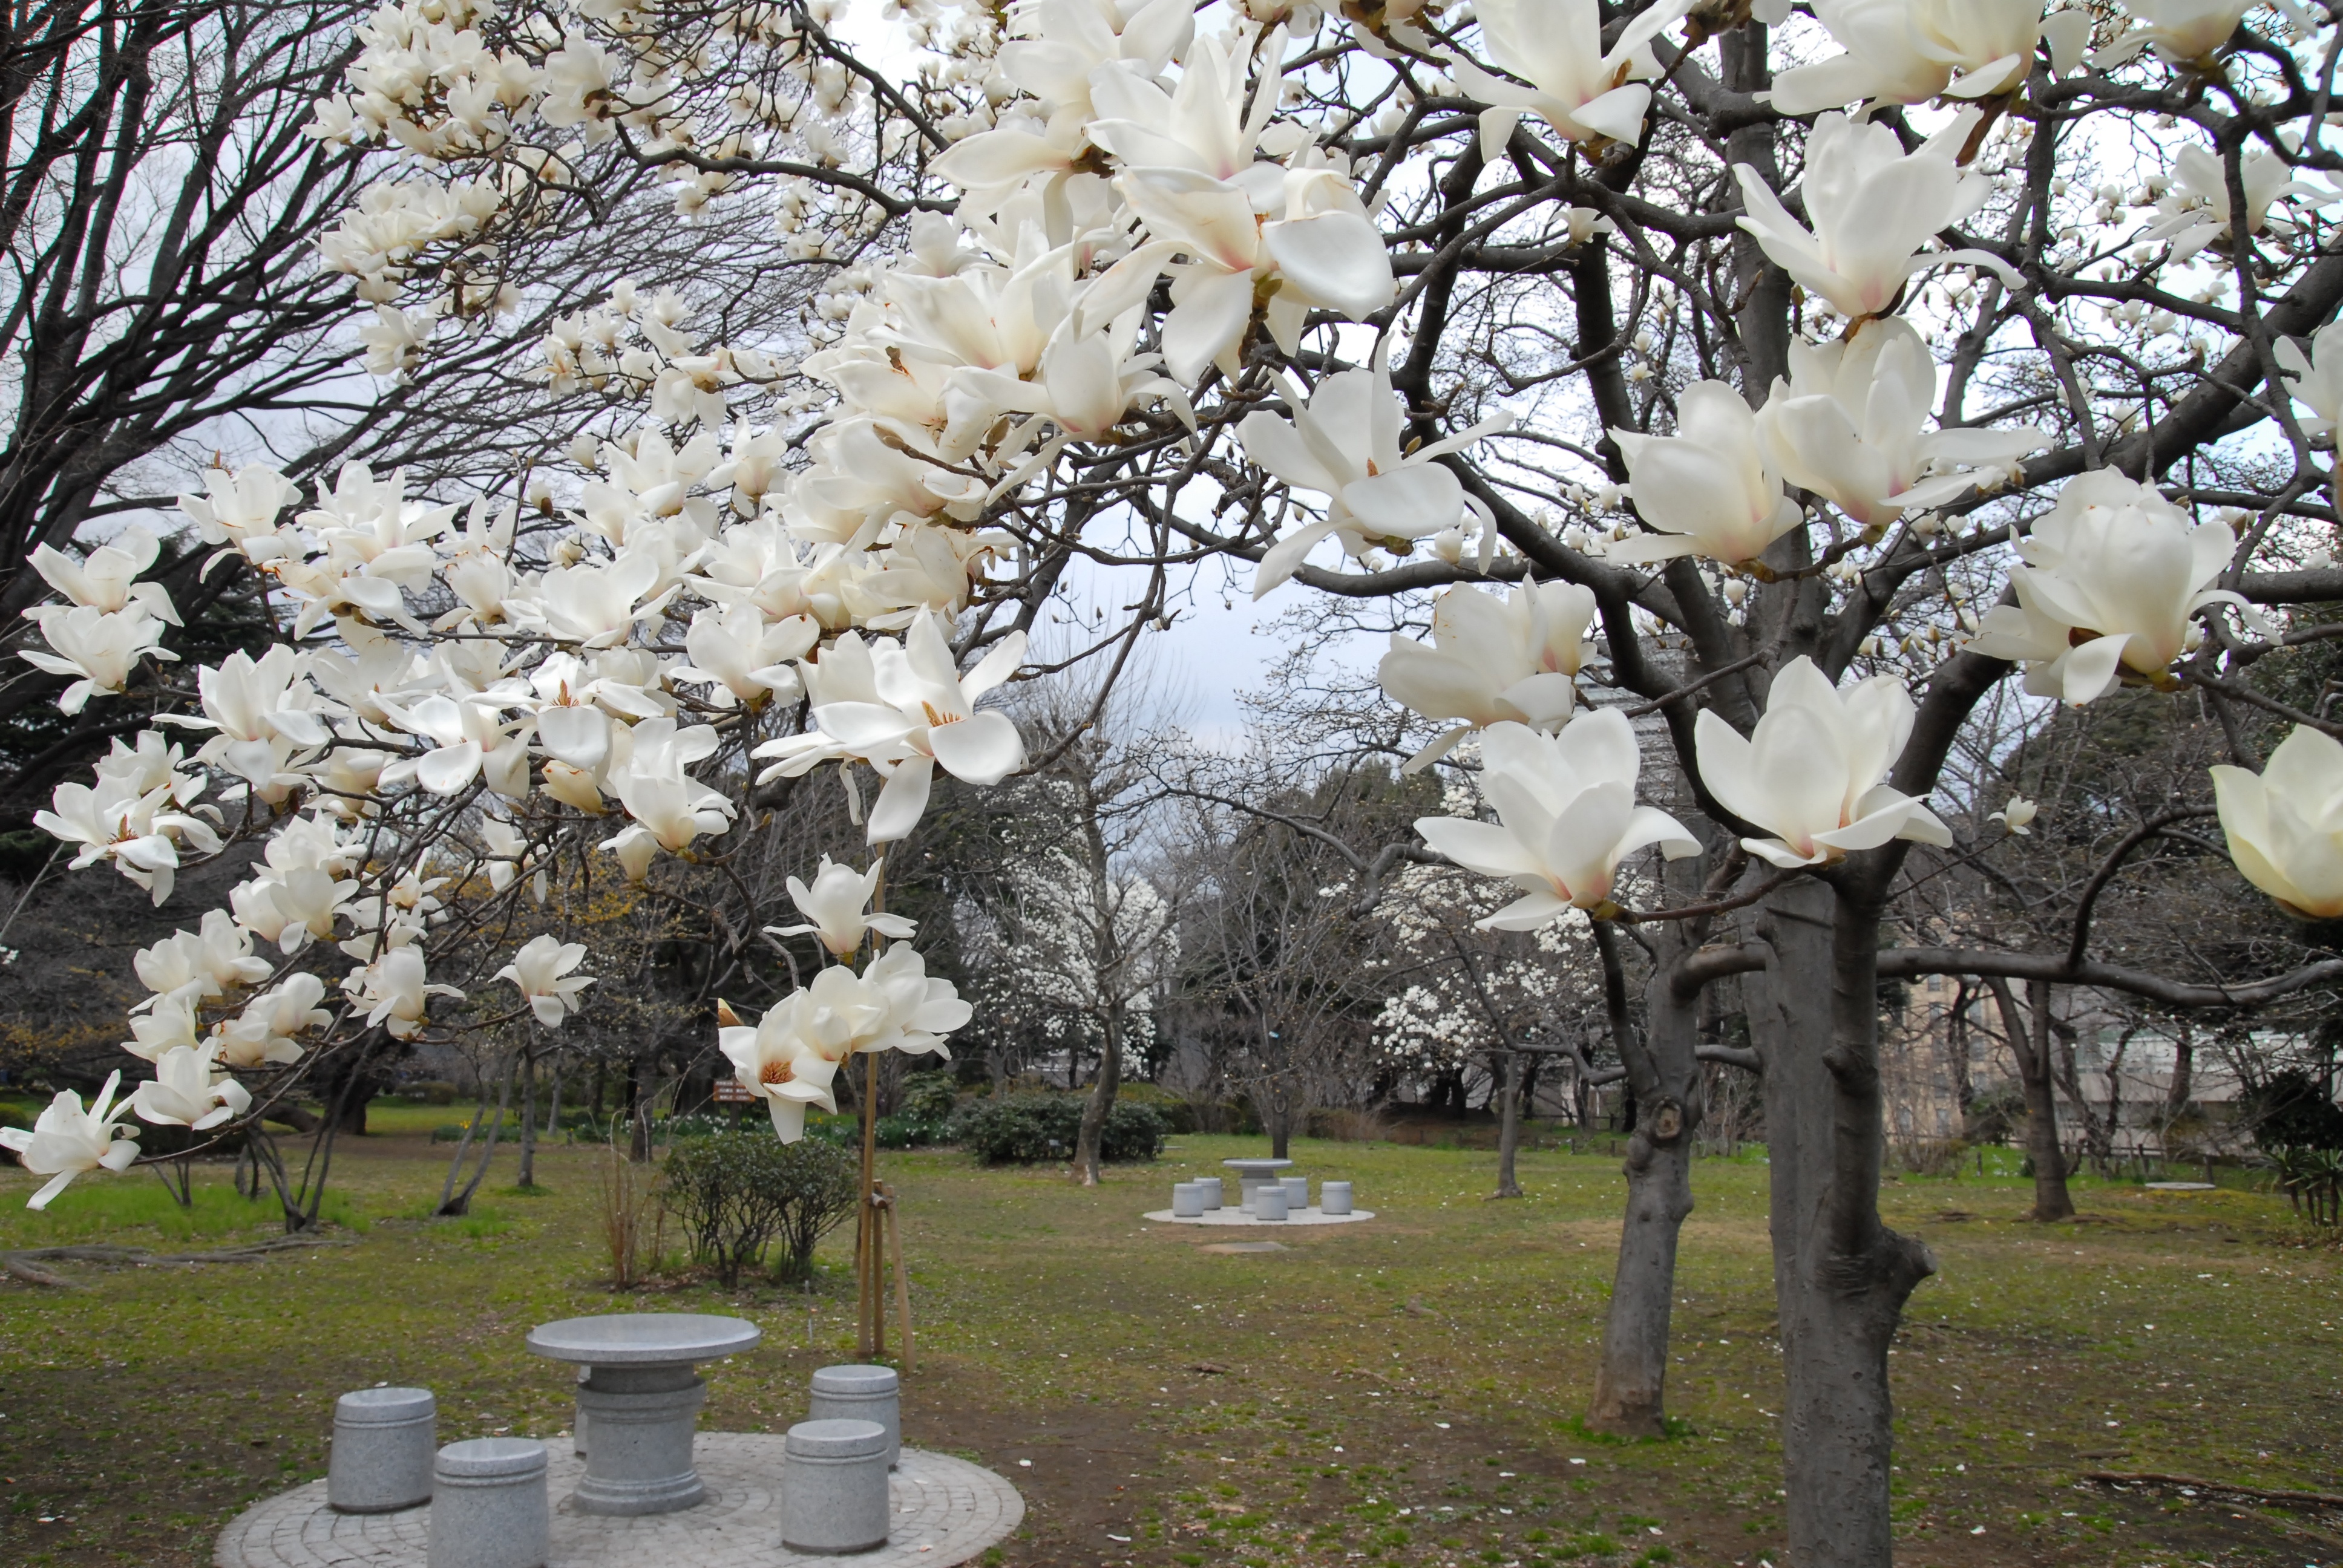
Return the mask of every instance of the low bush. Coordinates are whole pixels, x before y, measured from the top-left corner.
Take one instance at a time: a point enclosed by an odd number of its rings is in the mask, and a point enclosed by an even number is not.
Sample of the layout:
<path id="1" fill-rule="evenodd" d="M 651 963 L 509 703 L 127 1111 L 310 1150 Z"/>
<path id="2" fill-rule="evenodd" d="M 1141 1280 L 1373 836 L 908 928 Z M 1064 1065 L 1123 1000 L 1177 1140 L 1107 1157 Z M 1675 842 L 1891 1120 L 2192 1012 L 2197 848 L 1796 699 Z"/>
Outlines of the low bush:
<path id="1" fill-rule="evenodd" d="M 801 1280 L 810 1271 L 815 1250 L 822 1237 L 854 1212 L 859 1187 L 859 1166 L 850 1152 L 827 1141 L 809 1138 L 792 1144 L 781 1144 L 766 1126 L 739 1132 L 717 1131 L 677 1140 L 662 1171 L 661 1201 L 682 1226 L 697 1260 L 712 1267 L 725 1288 L 735 1287 L 744 1270 L 769 1262 L 778 1281 Z"/>
<path id="2" fill-rule="evenodd" d="M 1086 1095 L 1027 1093 L 975 1101 L 953 1115 L 948 1137 L 987 1164 L 1037 1163 L 1071 1159 L 1076 1145 Z M 1101 1157 L 1111 1162 L 1151 1161 L 1158 1157 L 1168 1131 L 1163 1118 L 1152 1106 L 1119 1101 L 1109 1112 L 1102 1132 Z"/>

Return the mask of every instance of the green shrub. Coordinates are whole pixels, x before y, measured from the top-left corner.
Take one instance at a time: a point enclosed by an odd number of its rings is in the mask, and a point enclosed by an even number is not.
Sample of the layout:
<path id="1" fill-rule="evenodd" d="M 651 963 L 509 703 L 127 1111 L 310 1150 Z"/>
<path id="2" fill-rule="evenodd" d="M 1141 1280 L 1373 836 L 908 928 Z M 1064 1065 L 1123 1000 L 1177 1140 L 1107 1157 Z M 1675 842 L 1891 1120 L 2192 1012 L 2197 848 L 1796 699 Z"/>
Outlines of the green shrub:
<path id="1" fill-rule="evenodd" d="M 1071 1159 L 1078 1137 L 1086 1095 L 1028 1093 L 974 1101 L 953 1116 L 949 1130 L 950 1141 L 960 1144 L 985 1164 L 1036 1163 Z M 1111 1162 L 1151 1161 L 1160 1153 L 1167 1131 L 1163 1117 L 1151 1106 L 1118 1101 L 1108 1114 L 1101 1139 L 1101 1158 Z"/>
<path id="2" fill-rule="evenodd" d="M 696 1259 L 713 1267 L 724 1287 L 735 1287 L 744 1269 L 763 1264 L 778 1241 L 771 1271 L 780 1281 L 801 1279 L 809 1272 L 818 1241 L 854 1211 L 860 1184 L 858 1161 L 848 1151 L 819 1138 L 784 1145 L 766 1128 L 739 1132 L 717 1131 L 677 1140 L 662 1171 L 661 1200 L 685 1230 Z"/>

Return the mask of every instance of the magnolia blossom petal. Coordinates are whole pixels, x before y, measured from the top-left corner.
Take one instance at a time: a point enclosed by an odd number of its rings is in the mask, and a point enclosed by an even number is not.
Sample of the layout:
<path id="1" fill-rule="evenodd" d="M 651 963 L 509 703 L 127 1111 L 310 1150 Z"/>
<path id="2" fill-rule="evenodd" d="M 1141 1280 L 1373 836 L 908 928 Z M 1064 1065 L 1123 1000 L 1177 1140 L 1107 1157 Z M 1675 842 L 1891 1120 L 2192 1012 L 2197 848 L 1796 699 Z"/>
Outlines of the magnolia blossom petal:
<path id="1" fill-rule="evenodd" d="M 1383 237 L 1363 214 L 1340 209 L 1314 216 L 1264 224 L 1262 238 L 1286 278 L 1312 302 L 1336 311 L 1359 321 L 1391 304 L 1396 294 L 1396 285 Z"/>
<path id="2" fill-rule="evenodd" d="M 990 786 L 1024 766 L 1025 757 L 1021 738 L 1014 723 L 1004 715 L 989 709 L 951 724 L 930 727 L 928 741 L 937 762 L 962 782 Z"/>
<path id="3" fill-rule="evenodd" d="M 871 809 L 866 825 L 866 841 L 874 845 L 896 841 L 907 837 L 923 815 L 931 787 L 934 761 L 927 756 L 914 756 L 896 763 Z"/>

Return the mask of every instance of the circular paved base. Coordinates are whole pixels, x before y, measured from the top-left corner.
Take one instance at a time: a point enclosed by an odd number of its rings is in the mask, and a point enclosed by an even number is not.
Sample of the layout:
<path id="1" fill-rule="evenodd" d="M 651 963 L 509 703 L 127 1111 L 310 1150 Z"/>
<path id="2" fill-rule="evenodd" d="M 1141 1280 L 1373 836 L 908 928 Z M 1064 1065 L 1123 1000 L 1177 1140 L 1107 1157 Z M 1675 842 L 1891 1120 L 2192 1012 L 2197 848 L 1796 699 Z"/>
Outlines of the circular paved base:
<path id="1" fill-rule="evenodd" d="M 1346 1215 L 1328 1215 L 1314 1208 L 1290 1213 L 1284 1221 L 1263 1221 L 1232 1204 L 1218 1210 L 1209 1211 L 1200 1217 L 1178 1217 L 1170 1210 L 1148 1212 L 1141 1217 L 1154 1222 L 1214 1226 L 1259 1226 L 1276 1228 L 1343 1224 L 1374 1219 L 1373 1211 L 1355 1211 Z"/>
<path id="2" fill-rule="evenodd" d="M 555 1503 L 549 1568 L 798 1568 L 850 1563 L 860 1568 L 940 1568 L 967 1562 L 1016 1529 L 1024 1509 L 1017 1491 L 995 1473 L 959 1459 L 905 1447 L 890 1486 L 896 1518 L 888 1546 L 850 1558 L 799 1555 L 781 1549 L 779 1486 L 786 1442 L 780 1434 L 701 1432 L 695 1441 L 695 1464 L 709 1488 L 707 1501 L 675 1513 L 627 1518 L 579 1514 L 567 1502 L 585 1468 L 567 1440 L 550 1441 L 549 1489 Z M 425 1506 L 388 1514 L 339 1515 L 326 1505 L 326 1483 L 320 1480 L 262 1503 L 235 1520 L 218 1539 L 216 1568 L 427 1568 L 429 1508 Z"/>

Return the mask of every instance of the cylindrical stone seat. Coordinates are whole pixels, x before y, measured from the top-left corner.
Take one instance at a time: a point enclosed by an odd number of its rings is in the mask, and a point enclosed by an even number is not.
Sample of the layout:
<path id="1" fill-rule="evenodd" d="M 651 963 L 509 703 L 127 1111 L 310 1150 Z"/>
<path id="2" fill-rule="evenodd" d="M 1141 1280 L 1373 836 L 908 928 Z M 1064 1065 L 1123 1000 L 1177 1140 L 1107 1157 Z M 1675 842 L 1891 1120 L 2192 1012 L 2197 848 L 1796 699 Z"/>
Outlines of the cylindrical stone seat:
<path id="1" fill-rule="evenodd" d="M 546 1568 L 549 1553 L 550 1513 L 547 1477 L 548 1459 L 545 1444 L 531 1439 L 492 1437 L 453 1442 L 437 1452 L 428 1529 L 428 1568 Z"/>
<path id="2" fill-rule="evenodd" d="M 1290 1214 L 1304 1212 L 1309 1207 L 1309 1184 L 1307 1177 L 1288 1175 L 1280 1179 L 1285 1192 L 1287 1208 Z"/>
<path id="3" fill-rule="evenodd" d="M 1290 1217 L 1286 1190 L 1282 1182 L 1272 1181 L 1262 1185 L 1254 1190 L 1252 1196 L 1252 1207 L 1255 1219 L 1262 1221 L 1284 1221 Z"/>
<path id="4" fill-rule="evenodd" d="M 340 1396 L 337 1402 L 327 1481 L 328 1503 L 335 1511 L 351 1513 L 388 1513 L 418 1506 L 431 1500 L 436 1433 L 436 1401 L 428 1389 L 381 1387 L 356 1391 Z"/>
<path id="5" fill-rule="evenodd" d="M 1327 1181 L 1321 1183 L 1320 1212 L 1326 1216 L 1347 1215 L 1353 1213 L 1353 1183 L 1347 1181 Z"/>
<path id="6" fill-rule="evenodd" d="M 1224 1202 L 1222 1179 L 1216 1176 L 1198 1178 L 1195 1183 L 1202 1194 L 1202 1208 L 1208 1212 L 1221 1209 Z"/>
<path id="7" fill-rule="evenodd" d="M 1172 1191 L 1172 1213 L 1175 1218 L 1201 1218 L 1204 1211 L 1203 1191 L 1200 1184 L 1192 1181 L 1175 1182 Z"/>
<path id="8" fill-rule="evenodd" d="M 868 1421 L 880 1425 L 887 1436 L 887 1469 L 896 1468 L 900 1452 L 900 1377 L 895 1369 L 882 1365 L 842 1364 L 816 1370 L 810 1380 L 809 1421 Z"/>
<path id="9" fill-rule="evenodd" d="M 837 1555 L 873 1550 L 886 1543 L 891 1508 L 887 1470 L 888 1433 L 876 1421 L 816 1420 L 791 1426 L 786 1436 L 782 1485 L 782 1546 L 785 1551 L 809 1554 Z"/>

